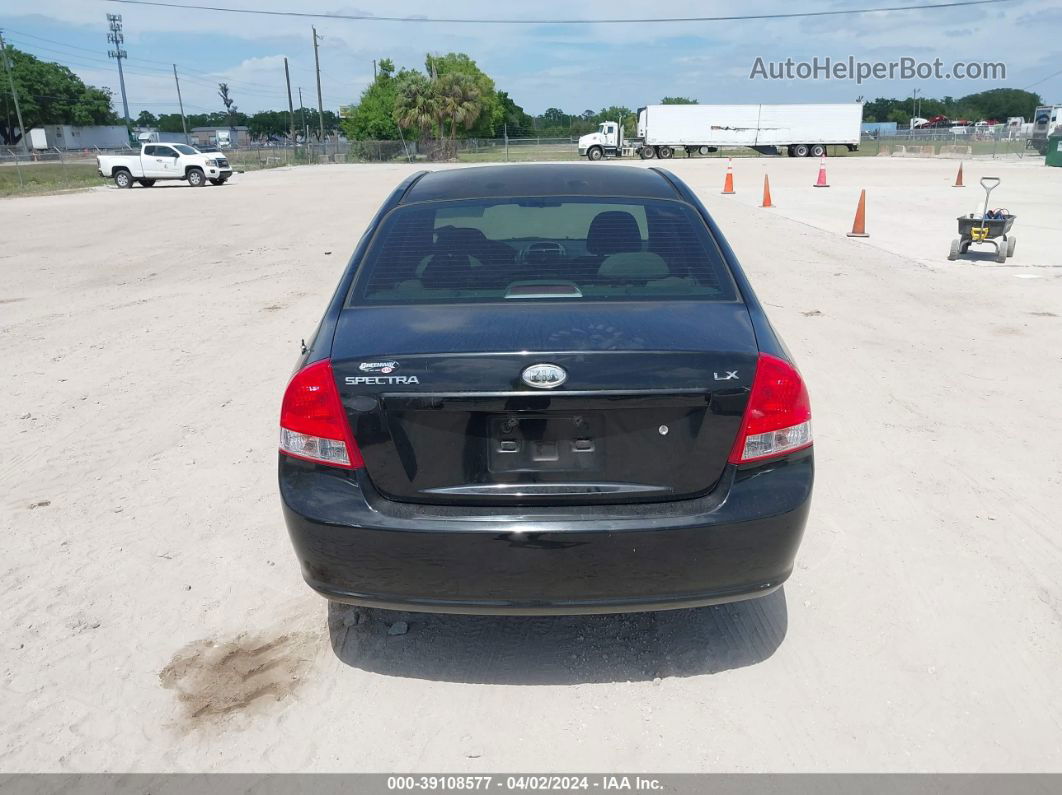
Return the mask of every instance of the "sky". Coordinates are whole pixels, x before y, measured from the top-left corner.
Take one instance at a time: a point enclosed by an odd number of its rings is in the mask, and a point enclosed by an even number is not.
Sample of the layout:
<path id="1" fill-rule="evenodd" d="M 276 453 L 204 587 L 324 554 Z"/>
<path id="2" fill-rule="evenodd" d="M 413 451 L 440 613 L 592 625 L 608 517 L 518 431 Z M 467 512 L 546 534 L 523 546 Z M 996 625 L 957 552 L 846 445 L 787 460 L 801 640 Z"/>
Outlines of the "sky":
<path id="1" fill-rule="evenodd" d="M 121 113 L 116 64 L 107 58 L 107 13 L 122 14 L 128 60 L 123 62 L 131 116 L 145 109 L 157 114 L 178 110 L 171 64 L 176 63 L 187 114 L 222 110 L 216 83 L 226 81 L 241 112 L 287 108 L 283 59 L 289 60 L 296 107 L 300 85 L 306 106 L 317 104 L 311 25 L 320 33 L 321 91 L 326 109 L 354 103 L 373 76 L 373 59 L 390 58 L 400 67 L 423 68 L 426 53 L 466 52 L 519 104 L 533 115 L 553 106 L 574 114 L 618 104 L 635 108 L 671 95 L 689 96 L 703 103 L 772 102 L 846 102 L 883 96 L 960 96 L 995 87 L 1030 88 L 1050 102 L 1062 102 L 1062 67 L 1057 58 L 1062 31 L 1062 4 L 1055 0 L 1015 0 L 995 5 L 798 19 L 647 24 L 542 24 L 510 25 L 294 18 L 129 5 L 102 0 L 11 0 L 0 5 L 0 28 L 8 42 L 42 59 L 62 62 L 88 83 L 113 89 L 116 110 Z M 496 0 L 395 0 L 391 2 L 318 0 L 198 0 L 202 5 L 345 14 L 521 19 L 692 16 L 774 13 L 915 4 L 940 0 L 814 0 L 801 4 L 771 0 L 673 0 L 667 3 L 604 1 L 507 3 Z M 814 57 L 888 62 L 905 56 L 921 60 L 1004 62 L 1008 68 L 1006 80 L 838 80 L 766 80 L 749 78 L 757 56 L 767 61 L 808 60 Z"/>

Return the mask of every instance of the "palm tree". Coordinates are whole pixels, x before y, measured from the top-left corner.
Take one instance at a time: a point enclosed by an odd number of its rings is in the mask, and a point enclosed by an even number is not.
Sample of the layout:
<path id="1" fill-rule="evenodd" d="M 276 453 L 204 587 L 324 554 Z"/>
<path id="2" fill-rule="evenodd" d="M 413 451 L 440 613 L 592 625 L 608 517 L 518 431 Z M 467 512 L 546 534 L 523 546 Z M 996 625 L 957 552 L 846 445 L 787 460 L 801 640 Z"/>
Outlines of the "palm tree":
<path id="1" fill-rule="evenodd" d="M 450 151 L 456 155 L 456 131 L 459 124 L 467 130 L 471 128 L 482 111 L 482 94 L 479 87 L 471 76 L 458 73 L 444 74 L 434 83 L 438 100 L 440 120 L 445 119 L 449 121 L 450 129 Z"/>
<path id="2" fill-rule="evenodd" d="M 236 125 L 236 119 L 237 107 L 234 103 L 234 99 L 230 96 L 230 89 L 227 83 L 222 82 L 218 84 L 219 89 L 218 94 L 222 101 L 225 107 L 229 122 L 230 128 L 234 130 Z"/>
<path id="3" fill-rule="evenodd" d="M 401 78 L 396 93 L 393 115 L 396 124 L 401 127 L 414 129 L 422 137 L 427 138 L 432 127 L 440 118 L 439 101 L 432 82 L 422 74 L 412 71 Z"/>

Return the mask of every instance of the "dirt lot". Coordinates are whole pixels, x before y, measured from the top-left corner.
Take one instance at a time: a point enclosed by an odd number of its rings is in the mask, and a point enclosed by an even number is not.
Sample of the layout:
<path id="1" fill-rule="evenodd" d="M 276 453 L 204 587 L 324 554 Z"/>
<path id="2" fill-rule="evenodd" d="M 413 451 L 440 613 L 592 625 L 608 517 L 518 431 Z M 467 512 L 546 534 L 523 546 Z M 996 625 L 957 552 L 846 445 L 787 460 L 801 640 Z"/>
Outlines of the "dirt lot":
<path id="1" fill-rule="evenodd" d="M 957 214 L 980 204 L 980 188 L 952 189 L 956 162 L 867 158 L 830 161 L 830 189 L 814 190 L 815 160 L 736 161 L 738 195 L 720 196 L 725 161 L 670 162 L 701 194 L 725 231 L 810 383 L 816 422 L 817 491 L 797 570 L 782 592 L 743 605 L 657 614 L 577 618 L 439 617 L 334 611 L 302 584 L 281 518 L 274 482 L 278 402 L 301 338 L 310 333 L 356 240 L 381 199 L 409 170 L 400 166 L 326 166 L 245 174 L 223 188 L 99 189 L 80 194 L 0 200 L 0 435 L 0 528 L 4 540 L 0 568 L 0 769 L 100 771 L 305 770 L 1062 771 L 1062 534 L 1062 234 L 1062 171 L 1031 164 L 966 163 L 967 183 L 990 171 L 1004 178 L 992 202 L 1018 214 L 1016 257 L 1005 264 L 945 261 Z M 860 188 L 867 188 L 869 240 L 846 239 Z M 769 168 L 776 209 L 758 208 L 764 166 Z M 388 635 L 390 623 L 406 618 L 408 634 Z"/>

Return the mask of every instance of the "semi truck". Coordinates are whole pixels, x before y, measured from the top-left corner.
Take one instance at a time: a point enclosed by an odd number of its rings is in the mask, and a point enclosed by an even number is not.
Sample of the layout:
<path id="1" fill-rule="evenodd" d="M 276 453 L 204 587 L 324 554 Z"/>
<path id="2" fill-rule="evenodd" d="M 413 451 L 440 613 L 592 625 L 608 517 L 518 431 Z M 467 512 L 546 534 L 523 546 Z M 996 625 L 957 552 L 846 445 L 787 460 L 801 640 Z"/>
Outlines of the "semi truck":
<path id="1" fill-rule="evenodd" d="M 671 158 L 677 150 L 684 150 L 688 156 L 711 153 L 722 147 L 746 146 L 765 154 L 777 154 L 784 148 L 790 157 L 825 156 L 829 145 L 844 145 L 850 152 L 858 149 L 861 133 L 862 103 L 817 104 L 657 105 L 640 108 L 637 113 L 636 137 L 626 140 L 620 121 L 602 121 L 597 131 L 580 137 L 578 144 L 579 154 L 593 161 L 608 157 Z"/>
<path id="2" fill-rule="evenodd" d="M 54 148 L 63 150 L 104 149 L 124 148 L 129 146 L 129 134 L 124 125 L 104 125 L 88 126 L 64 125 L 48 125 L 30 130 L 30 143 L 32 148 L 41 150 Z"/>
<path id="3" fill-rule="evenodd" d="M 138 133 L 136 137 L 139 144 L 162 143 L 179 143 L 190 144 L 189 136 L 184 133 L 169 132 L 165 132 L 157 130 L 146 130 Z"/>
<path id="4" fill-rule="evenodd" d="M 1034 149 L 1041 154 L 1046 154 L 1048 145 L 1048 138 L 1062 129 L 1062 104 L 1039 106 L 1035 109 L 1029 137 L 1026 143 L 1026 148 Z"/>

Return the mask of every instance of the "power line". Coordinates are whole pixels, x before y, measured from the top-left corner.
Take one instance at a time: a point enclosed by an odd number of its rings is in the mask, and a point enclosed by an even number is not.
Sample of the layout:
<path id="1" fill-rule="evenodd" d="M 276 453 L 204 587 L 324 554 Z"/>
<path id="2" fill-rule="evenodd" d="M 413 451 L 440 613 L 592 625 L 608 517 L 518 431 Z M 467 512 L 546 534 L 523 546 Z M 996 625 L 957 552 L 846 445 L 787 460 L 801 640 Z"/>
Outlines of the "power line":
<path id="1" fill-rule="evenodd" d="M 11 42 L 33 50 L 41 50 L 58 54 L 66 61 L 76 66 L 84 68 L 100 68 L 102 64 L 110 63 L 109 59 L 88 56 L 74 55 L 54 49 L 35 44 L 23 42 L 10 38 Z M 167 76 L 164 69 L 156 73 L 140 71 L 142 69 L 154 69 L 154 67 L 139 66 L 135 69 L 126 69 L 130 73 L 146 77 Z M 137 61 L 142 59 L 125 59 Z"/>
<path id="2" fill-rule="evenodd" d="M 21 46 L 58 54 L 71 61 L 75 58 L 97 61 L 101 63 L 110 63 L 107 59 L 95 57 L 68 54 L 65 49 L 97 54 L 98 50 L 78 46 L 19 31 L 8 29 L 21 37 L 24 36 L 53 44 L 63 49 L 50 48 L 39 44 L 9 39 L 13 43 L 20 44 Z M 280 96 L 273 87 L 251 81 L 236 81 L 228 79 L 225 72 L 208 72 L 182 66 L 182 72 L 198 75 L 208 78 L 219 78 L 224 79 L 235 87 L 248 92 L 259 90 Z M 139 69 L 154 71 L 161 75 L 170 76 L 170 63 L 142 57 L 130 57 L 126 59 L 137 64 Z M 167 68 L 149 66 L 145 64 L 164 64 Z M 193 79 L 186 76 L 187 81 Z M 140 76 L 154 76 L 144 74 Z"/>
<path id="3" fill-rule="evenodd" d="M 1040 79 L 1024 87 L 1023 90 L 1027 90 L 1040 84 L 1054 77 L 1062 74 L 1062 70 L 1059 70 Z"/>
<path id="4" fill-rule="evenodd" d="M 58 54 L 62 57 L 63 65 L 70 65 L 82 69 L 102 69 L 104 64 L 109 64 L 111 60 L 97 56 L 98 50 L 81 47 L 19 31 L 19 37 L 24 36 L 53 44 L 67 49 L 82 51 L 91 55 L 72 54 L 35 43 L 31 43 L 13 39 L 6 39 L 10 43 L 18 45 L 30 54 L 32 50 L 41 50 Z M 263 91 L 251 87 L 260 84 L 227 82 L 253 96 L 283 97 L 284 95 L 273 88 L 262 86 Z M 173 68 L 172 63 L 169 70 L 160 69 L 154 72 L 155 67 L 143 66 L 134 69 L 126 68 L 124 72 L 141 77 L 164 77 L 168 79 Z M 23 93 L 23 96 L 70 105 L 76 104 L 80 99 L 63 96 Z M 217 81 L 184 75 L 183 80 L 205 87 L 216 88 Z M 138 101 L 134 104 L 141 106 L 172 106 L 172 101 Z M 184 103 L 187 107 L 210 113 L 216 112 L 213 108 L 192 103 Z M 0 85 L 0 95 L 10 96 L 12 92 L 4 85 Z M 162 63 L 151 59 L 122 59 L 136 62 L 147 61 L 154 63 Z M 139 71 L 139 68 L 154 70 L 150 72 Z M 208 73 L 201 73 L 208 79 L 212 76 Z M 186 69 L 182 71 L 199 71 Z"/>
<path id="5" fill-rule="evenodd" d="M 78 104 L 82 98 L 76 97 L 36 94 L 20 92 L 20 96 L 49 100 L 70 105 Z M 172 106 L 173 102 L 145 102 L 137 101 L 135 105 L 142 106 L 155 105 Z M 217 112 L 212 108 L 191 103 L 185 103 L 187 107 L 196 108 L 209 113 Z M 0 95 L 5 95 L 10 96 L 12 92 L 4 86 L 0 85 Z"/>
<path id="6" fill-rule="evenodd" d="M 75 56 L 60 51 L 34 44 L 11 41 L 32 49 L 49 51 L 54 52 L 62 56 L 63 65 L 73 66 L 80 69 L 102 69 L 104 64 L 109 62 L 105 59 L 79 55 Z M 273 88 L 264 88 L 260 89 L 232 81 L 227 81 L 234 87 L 242 91 L 247 95 L 274 99 L 283 98 L 283 94 Z M 168 80 L 170 75 L 167 70 L 151 71 L 140 71 L 144 69 L 153 69 L 153 67 L 140 66 L 136 68 L 125 67 L 126 73 L 140 77 L 164 79 Z M 185 74 L 182 79 L 198 86 L 216 89 L 217 81 L 202 78 Z M 139 102 L 133 104 L 169 104 L 167 103 L 149 103 Z M 137 63 L 142 59 L 127 59 Z M 220 79 L 224 80 L 224 75 L 219 75 Z"/>
<path id="7" fill-rule="evenodd" d="M 8 30 L 19 35 L 63 46 L 69 49 L 75 49 L 96 54 L 98 53 L 98 49 L 86 48 L 68 44 L 27 33 L 8 28 Z"/>
<path id="8" fill-rule="evenodd" d="M 680 23 L 783 19 L 865 14 L 887 11 L 906 11 L 961 7 L 1009 2 L 1015 0 L 959 0 L 952 2 L 856 9 L 842 9 L 807 12 L 686 17 L 650 18 L 551 19 L 452 18 L 406 17 L 382 16 L 367 14 L 348 14 L 235 8 L 219 6 L 175 3 L 158 0 L 108 0 L 114 3 L 179 9 L 275 16 L 362 21 L 445 24 L 575 25 L 582 24 L 623 24 Z"/>

